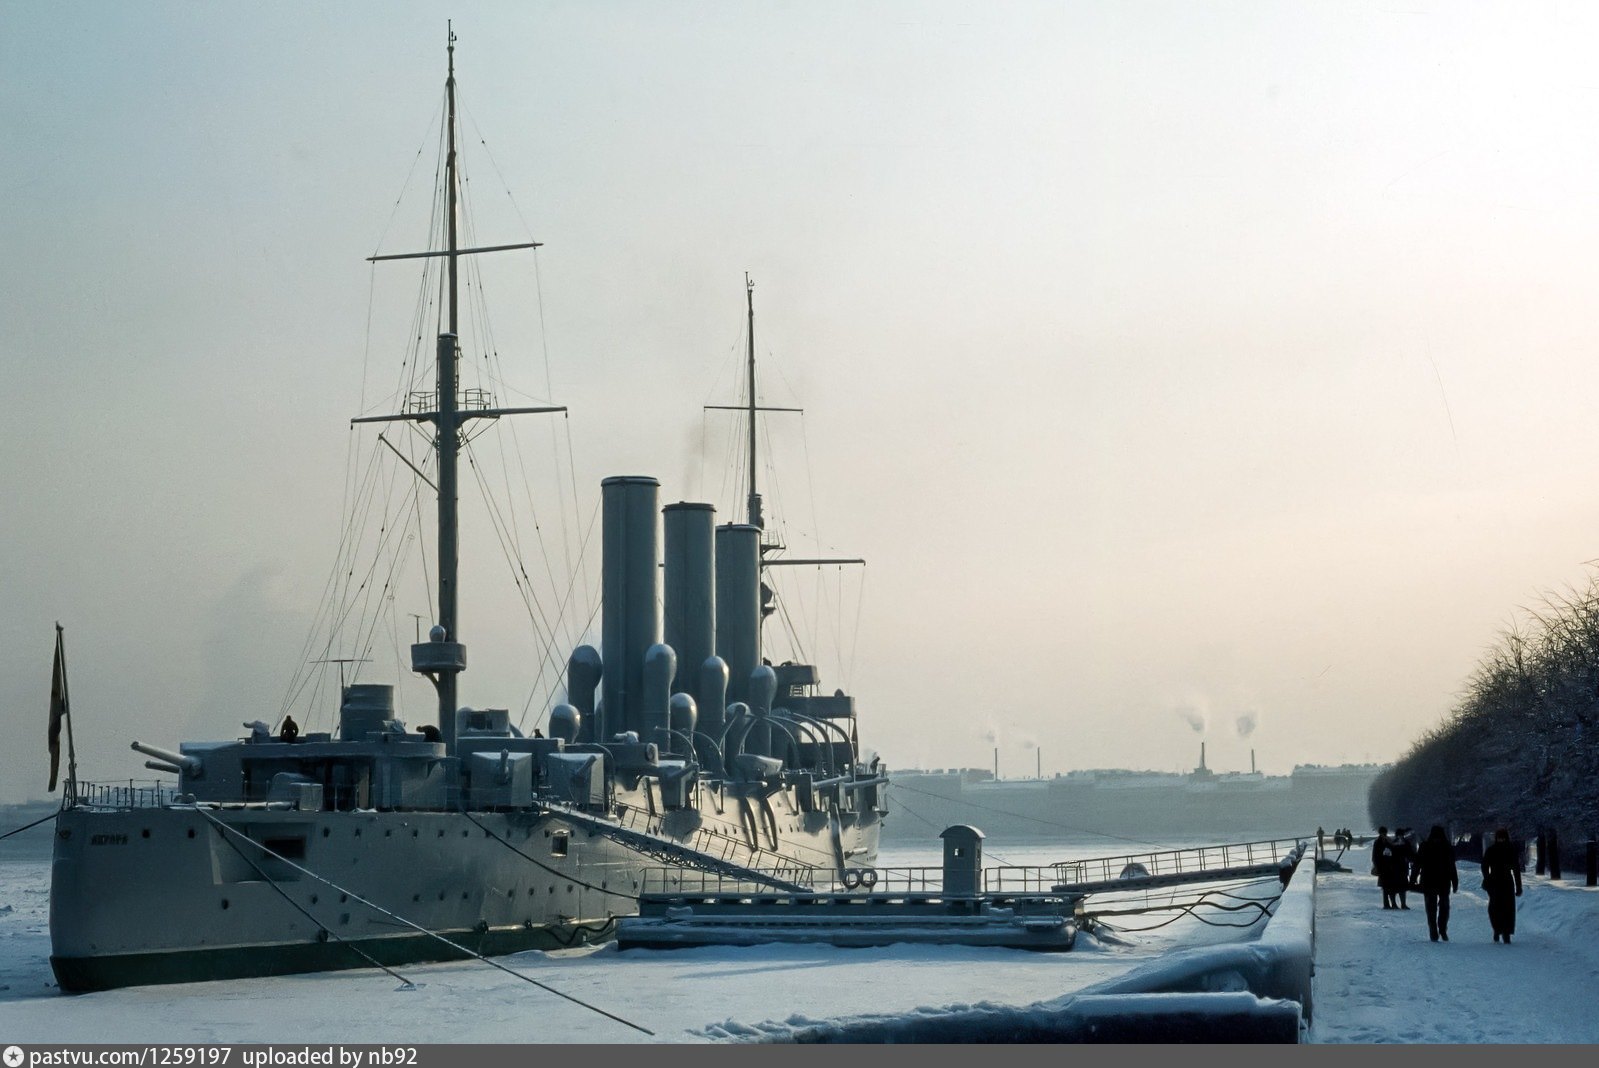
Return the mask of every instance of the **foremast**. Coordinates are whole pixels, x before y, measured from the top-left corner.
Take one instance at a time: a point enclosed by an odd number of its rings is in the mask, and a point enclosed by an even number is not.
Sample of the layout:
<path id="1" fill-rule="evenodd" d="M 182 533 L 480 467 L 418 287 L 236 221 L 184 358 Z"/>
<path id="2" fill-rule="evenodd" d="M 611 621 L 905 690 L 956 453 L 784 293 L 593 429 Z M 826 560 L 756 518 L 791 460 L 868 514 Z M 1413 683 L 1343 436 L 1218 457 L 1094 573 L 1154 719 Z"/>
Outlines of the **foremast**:
<path id="1" fill-rule="evenodd" d="M 820 565 L 865 565 L 862 558 L 768 558 L 767 554 L 782 550 L 784 546 L 765 537 L 763 500 L 758 488 L 757 412 L 803 412 L 802 408 L 759 405 L 757 401 L 756 375 L 755 319 L 753 307 L 754 282 L 747 271 L 745 277 L 747 322 L 746 383 L 746 403 L 742 405 L 706 405 L 707 409 L 745 412 L 747 417 L 747 500 L 746 522 L 762 532 L 759 544 L 761 570 L 775 566 Z M 775 610 L 772 589 L 763 579 L 760 583 L 760 623 Z M 756 654 L 759 661 L 762 642 L 760 629 L 757 625 L 756 638 Z"/>
<path id="2" fill-rule="evenodd" d="M 433 251 L 371 256 L 368 261 L 443 257 L 447 264 L 447 331 L 438 336 L 436 354 L 436 391 L 432 398 L 412 396 L 411 410 L 400 414 L 352 419 L 352 423 L 396 421 L 432 422 L 436 430 L 433 446 L 437 454 L 437 538 L 438 618 L 427 641 L 412 645 L 412 670 L 432 680 L 438 695 L 438 729 L 447 753 L 454 754 L 456 737 L 457 677 L 466 667 L 465 647 L 458 632 L 459 525 L 458 465 L 464 424 L 473 419 L 495 419 L 503 415 L 564 412 L 565 406 L 498 408 L 485 405 L 462 408 L 459 393 L 458 263 L 463 255 L 539 247 L 540 241 L 461 249 L 459 245 L 459 172 L 457 152 L 456 86 L 453 62 L 455 38 L 453 27 L 448 30 L 446 96 L 445 219 L 445 248 Z"/>

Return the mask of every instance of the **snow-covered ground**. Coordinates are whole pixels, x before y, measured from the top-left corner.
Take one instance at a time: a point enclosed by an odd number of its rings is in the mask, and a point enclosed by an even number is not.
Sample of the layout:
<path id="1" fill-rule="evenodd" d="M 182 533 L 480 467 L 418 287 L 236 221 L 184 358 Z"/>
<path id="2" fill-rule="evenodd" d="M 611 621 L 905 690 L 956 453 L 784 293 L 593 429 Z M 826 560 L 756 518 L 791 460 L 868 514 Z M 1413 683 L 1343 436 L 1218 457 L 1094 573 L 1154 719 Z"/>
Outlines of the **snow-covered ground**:
<path id="1" fill-rule="evenodd" d="M 0 1041 L 635 1042 L 647 1037 L 477 962 L 400 968 L 416 989 L 371 970 L 62 996 L 54 987 L 48 963 L 48 858 L 43 848 L 0 852 Z M 1174 947 L 1254 937 L 1260 928 L 1217 928 L 1186 919 L 1140 933 L 1170 913 L 1118 918 L 1127 931 L 1116 943 L 1084 936 L 1070 953 L 902 946 L 862 951 L 806 946 L 620 952 L 614 947 L 501 958 L 511 968 L 655 1031 L 660 1041 L 701 1042 L 788 1030 L 815 1022 L 894 1012 L 917 1013 L 985 1003 L 1016 1006 L 1045 1002 L 1128 972 Z M 1599 1042 L 1593 991 L 1599 988 L 1599 891 L 1528 875 L 1514 945 L 1493 944 L 1474 865 L 1461 864 L 1463 892 L 1455 897 L 1449 943 L 1430 943 L 1418 894 L 1409 911 L 1382 911 L 1374 879 L 1363 873 L 1323 875 L 1318 879 L 1314 1041 L 1328 1043 Z M 1032 864 L 1117 851 L 1083 843 L 1049 846 L 990 843 L 989 861 Z M 934 851 L 897 849 L 884 864 L 934 864 Z M 1118 906 L 1162 903 L 1161 894 L 1124 895 Z M 1271 881 L 1229 893 L 1269 896 Z"/>
<path id="2" fill-rule="evenodd" d="M 399 970 L 417 986 L 406 990 L 391 976 L 372 970 L 121 990 L 67 997 L 56 992 L 48 963 L 48 860 L 0 858 L 0 1041 L 105 1041 L 586 1042 L 647 1042 L 648 1037 L 478 962 L 411 966 Z M 922 1011 L 985 1002 L 1024 1006 L 1123 974 L 1175 945 L 1246 939 L 1259 929 L 1214 927 L 1182 919 L 1153 931 L 1124 933 L 1116 944 L 1082 936 L 1072 952 L 1050 954 L 1013 950 L 902 946 L 843 951 L 823 946 L 775 946 L 658 952 L 604 948 L 501 957 L 503 963 L 552 987 L 634 1021 L 666 1041 L 695 1042 L 748 1034 L 773 1021 L 796 1025 L 871 1012 Z M 1116 852 L 1099 845 L 991 847 L 990 859 L 1025 865 Z M 936 863 L 932 851 L 900 850 L 882 862 L 897 865 Z M 1117 919 L 1124 929 L 1161 923 L 1170 912 Z M 1120 906 L 1164 903 L 1168 896 L 1143 893 L 1125 896 Z M 1275 880 L 1231 893 L 1271 895 Z"/>
<path id="3" fill-rule="evenodd" d="M 1420 894 L 1410 894 L 1410 910 L 1383 911 L 1375 879 L 1363 873 L 1322 875 L 1317 886 L 1317 938 L 1313 1041 L 1329 1043 L 1599 1043 L 1599 1016 L 1594 995 L 1599 988 L 1599 889 L 1584 888 L 1580 877 L 1560 883 L 1529 875 L 1525 880 L 1513 944 L 1494 944 L 1477 866 L 1461 863 L 1461 894 L 1454 895 L 1448 942 L 1430 942 Z"/>

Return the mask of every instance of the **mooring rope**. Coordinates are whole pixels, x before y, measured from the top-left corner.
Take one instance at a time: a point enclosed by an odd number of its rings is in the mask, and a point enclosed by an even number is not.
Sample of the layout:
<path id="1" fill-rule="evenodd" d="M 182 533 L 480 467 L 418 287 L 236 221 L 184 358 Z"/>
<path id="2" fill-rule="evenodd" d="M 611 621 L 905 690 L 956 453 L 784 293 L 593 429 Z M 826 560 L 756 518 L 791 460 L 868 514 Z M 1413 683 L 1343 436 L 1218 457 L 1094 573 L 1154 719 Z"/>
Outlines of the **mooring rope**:
<path id="1" fill-rule="evenodd" d="M 0 835 L 0 841 L 32 828 L 50 820 L 54 819 L 59 815 L 59 811 L 54 811 L 39 819 Z"/>
<path id="2" fill-rule="evenodd" d="M 346 895 L 351 899 L 399 923 L 440 942 L 465 956 L 470 957 L 524 981 L 554 995 L 647 1035 L 654 1036 L 654 1032 L 642 1026 L 566 993 L 489 958 L 374 903 L 289 859 L 218 819 L 208 811 L 196 805 L 195 811 L 225 833 L 242 838 L 253 846 L 305 875 Z"/>
<path id="3" fill-rule="evenodd" d="M 406 989 L 415 989 L 415 983 L 377 960 L 354 943 L 324 925 L 310 912 L 296 901 L 232 840 L 224 836 L 224 841 L 273 889 L 289 904 L 317 926 L 319 931 L 345 945 L 364 960 L 399 980 Z"/>

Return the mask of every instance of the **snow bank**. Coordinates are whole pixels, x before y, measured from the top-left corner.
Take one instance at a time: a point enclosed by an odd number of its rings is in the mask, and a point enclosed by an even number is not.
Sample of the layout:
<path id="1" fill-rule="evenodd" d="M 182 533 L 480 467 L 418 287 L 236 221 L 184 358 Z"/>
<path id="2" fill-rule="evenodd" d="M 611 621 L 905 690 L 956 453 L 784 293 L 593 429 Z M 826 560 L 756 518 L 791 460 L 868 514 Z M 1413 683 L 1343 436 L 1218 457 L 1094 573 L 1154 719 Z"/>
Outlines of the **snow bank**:
<path id="1" fill-rule="evenodd" d="M 912 1013 L 839 1023 L 792 1018 L 781 1023 L 753 1026 L 736 1025 L 707 1036 L 748 1042 L 937 1044 L 1183 1042 L 1297 1042 L 1300 1028 L 1300 1006 L 1294 1002 L 1260 999 L 1246 992 L 1192 994 L 1075 995 L 1057 1002 L 1021 1007 L 988 1004 L 940 1009 L 922 1007 Z"/>

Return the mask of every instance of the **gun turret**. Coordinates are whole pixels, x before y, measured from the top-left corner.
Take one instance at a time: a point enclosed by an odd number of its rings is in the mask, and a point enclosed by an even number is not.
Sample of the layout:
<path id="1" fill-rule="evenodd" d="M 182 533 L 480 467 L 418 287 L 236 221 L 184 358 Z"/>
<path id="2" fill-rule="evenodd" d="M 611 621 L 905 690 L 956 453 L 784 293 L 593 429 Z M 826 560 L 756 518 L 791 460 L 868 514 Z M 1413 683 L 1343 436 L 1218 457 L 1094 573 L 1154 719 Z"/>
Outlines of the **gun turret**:
<path id="1" fill-rule="evenodd" d="M 203 763 L 199 757 L 176 753 L 135 740 L 131 744 L 130 748 L 145 755 L 156 758 L 188 775 L 197 777 L 203 773 Z"/>

